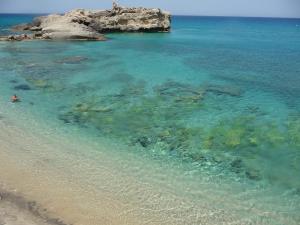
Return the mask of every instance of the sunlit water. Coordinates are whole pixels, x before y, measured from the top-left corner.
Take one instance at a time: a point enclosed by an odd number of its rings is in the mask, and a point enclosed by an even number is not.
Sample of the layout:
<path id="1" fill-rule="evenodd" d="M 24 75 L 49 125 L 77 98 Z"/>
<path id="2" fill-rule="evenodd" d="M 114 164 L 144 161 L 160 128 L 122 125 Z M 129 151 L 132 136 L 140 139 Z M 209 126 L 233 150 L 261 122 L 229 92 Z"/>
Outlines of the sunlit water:
<path id="1" fill-rule="evenodd" d="M 201 201 L 201 196 L 192 191 L 197 189 L 197 181 L 202 175 L 208 176 L 215 182 L 224 182 L 225 194 L 231 187 L 237 196 L 247 190 L 253 190 L 246 198 L 254 204 L 259 202 L 264 207 L 262 196 L 267 196 L 265 208 L 275 208 L 290 219 L 290 223 L 299 223 L 300 165 L 300 20 L 196 17 L 173 17 L 173 32 L 156 34 L 111 34 L 107 42 L 52 42 L 43 41 L 0 43 L 0 97 L 8 99 L 14 92 L 23 99 L 17 108 L 61 130 L 75 130 L 78 135 L 92 138 L 94 142 L 104 141 L 113 143 L 126 150 L 136 160 L 140 157 L 151 165 L 152 159 L 168 166 L 169 170 L 182 168 L 182 176 L 187 175 L 186 185 L 190 184 L 190 191 L 179 190 L 182 181 L 178 181 L 178 193 L 194 201 Z M 0 15 L 0 33 L 7 33 L 7 27 L 13 24 L 31 20 L 32 16 Z M 176 187 L 175 177 L 170 177 L 165 183 L 171 182 Z M 264 219 L 258 221 L 274 224 L 276 220 Z M 241 216 L 251 221 L 251 213 Z M 148 173 L 147 183 L 152 181 Z"/>

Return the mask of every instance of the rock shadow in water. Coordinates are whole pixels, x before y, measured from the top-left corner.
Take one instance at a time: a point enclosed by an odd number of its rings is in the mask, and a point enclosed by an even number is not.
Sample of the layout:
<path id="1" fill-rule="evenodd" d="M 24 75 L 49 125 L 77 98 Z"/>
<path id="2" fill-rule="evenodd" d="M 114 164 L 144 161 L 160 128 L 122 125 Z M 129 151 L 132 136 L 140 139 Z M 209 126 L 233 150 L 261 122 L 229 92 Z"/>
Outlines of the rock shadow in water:
<path id="1" fill-rule="evenodd" d="M 19 84 L 21 85 L 14 86 L 14 90 L 17 90 L 28 91 L 33 89 L 28 85 L 26 84 Z"/>

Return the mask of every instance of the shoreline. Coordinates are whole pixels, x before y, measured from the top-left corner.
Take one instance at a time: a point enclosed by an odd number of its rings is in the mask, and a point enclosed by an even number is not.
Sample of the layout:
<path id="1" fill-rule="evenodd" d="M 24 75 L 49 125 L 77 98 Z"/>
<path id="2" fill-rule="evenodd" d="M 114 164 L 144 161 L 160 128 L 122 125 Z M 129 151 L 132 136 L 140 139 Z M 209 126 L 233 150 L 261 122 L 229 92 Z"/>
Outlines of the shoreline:
<path id="1" fill-rule="evenodd" d="M 34 201 L 42 209 L 46 209 L 46 218 L 58 218 L 66 224 L 79 225 L 128 225 L 159 225 L 170 224 L 174 225 L 217 224 L 268 224 L 297 224 L 300 219 L 297 213 L 299 199 L 296 195 L 292 198 L 284 193 L 259 186 L 251 185 L 206 173 L 196 166 L 185 167 L 186 165 L 177 161 L 147 157 L 147 153 L 124 148 L 116 143 L 106 142 L 98 137 L 90 137 L 71 127 L 60 127 L 58 123 L 42 120 L 22 102 L 15 104 L 0 99 L 0 104 L 4 107 L 0 108 L 0 181 L 5 187 L 6 192 L 12 192 L 30 202 Z M 18 216 L 28 213 L 18 211 Z"/>
<path id="2" fill-rule="evenodd" d="M 68 161 L 68 156 L 59 156 L 57 151 L 60 147 L 68 150 L 70 155 L 76 151 L 75 146 L 68 143 L 67 146 L 60 143 L 54 144 L 51 138 L 47 138 L 43 139 L 43 135 L 39 135 L 35 133 L 23 131 L 5 117 L 5 119 L 0 120 L 1 135 L 0 144 L 1 147 L 0 156 L 1 169 L 0 174 L 0 185 L 7 187 L 0 189 L 0 192 L 3 197 L 1 201 L 4 207 L 4 214 L 10 204 L 16 207 L 18 213 L 17 217 L 23 218 L 27 217 L 29 221 L 45 221 L 45 224 L 56 225 L 67 225 L 72 224 L 76 225 L 101 224 L 139 224 L 128 218 L 123 221 L 132 221 L 129 223 L 121 223 L 120 218 L 113 215 L 115 208 L 117 213 L 122 211 L 122 203 L 105 192 L 98 196 L 95 192 L 96 190 L 88 185 L 78 183 L 79 178 L 71 171 L 71 167 L 76 168 L 72 161 Z M 60 173 L 60 171 L 65 165 L 70 168 L 66 174 Z M 104 203 L 107 208 L 102 208 Z M 52 153 L 46 156 L 47 152 Z M 57 165 L 57 169 L 52 167 Z M 74 176 L 73 178 L 67 176 Z"/>

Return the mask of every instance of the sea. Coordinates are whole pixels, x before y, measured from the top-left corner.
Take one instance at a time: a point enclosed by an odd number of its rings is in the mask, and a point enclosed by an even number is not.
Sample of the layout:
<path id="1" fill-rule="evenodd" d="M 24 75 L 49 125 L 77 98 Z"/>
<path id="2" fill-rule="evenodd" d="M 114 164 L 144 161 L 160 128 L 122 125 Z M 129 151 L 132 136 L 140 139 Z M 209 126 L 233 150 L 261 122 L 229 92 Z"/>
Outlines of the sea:
<path id="1" fill-rule="evenodd" d="M 83 174 L 88 184 L 95 187 L 99 193 L 107 191 L 98 180 L 100 175 L 90 171 L 101 171 L 101 163 L 97 164 L 97 154 L 106 155 L 133 179 L 127 179 L 115 187 L 115 194 L 133 203 L 127 210 L 141 217 L 140 224 L 296 224 L 300 224 L 300 19 L 217 17 L 173 16 L 171 33 L 120 33 L 106 34 L 108 40 L 103 42 L 69 41 L 29 41 L 0 43 L 0 93 L 2 113 L 1 121 L 9 117 L 28 128 L 48 130 L 48 135 L 60 133 L 65 140 L 72 137 L 83 145 L 96 145 L 92 154 L 95 162 L 88 170 L 79 164 L 76 171 Z M 0 14 L 0 35 L 8 35 L 10 26 L 31 21 L 36 15 Z M 145 189 L 123 188 L 126 182 L 143 183 Z M 75 154 L 84 160 L 89 148 L 82 148 Z M 9 102 L 14 93 L 22 100 L 15 104 Z M 59 173 L 64 173 L 64 168 L 60 167 Z M 65 150 L 60 148 L 62 156 Z"/>

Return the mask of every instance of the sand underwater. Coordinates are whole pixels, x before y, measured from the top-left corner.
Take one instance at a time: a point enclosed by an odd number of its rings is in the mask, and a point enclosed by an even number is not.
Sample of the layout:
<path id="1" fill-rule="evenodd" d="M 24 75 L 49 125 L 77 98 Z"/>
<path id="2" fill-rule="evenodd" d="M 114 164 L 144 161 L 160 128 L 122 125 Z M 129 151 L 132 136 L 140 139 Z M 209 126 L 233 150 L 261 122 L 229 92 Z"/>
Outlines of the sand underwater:
<path id="1" fill-rule="evenodd" d="M 145 224 L 194 224 L 300 224 L 300 86 L 300 20 L 197 17 L 174 17 L 172 33 L 168 34 L 111 34 L 107 42 L 49 42 L 45 41 L 0 43 L 0 224 L 15 225 L 56 224 L 60 225 Z M 5 33 L 10 25 L 30 20 L 34 15 L 0 15 L 0 32 Z M 20 96 L 22 101 L 16 104 L 8 102 L 12 93 Z"/>

